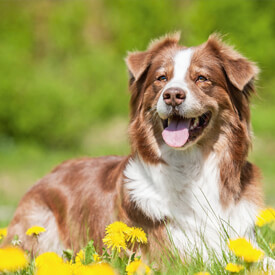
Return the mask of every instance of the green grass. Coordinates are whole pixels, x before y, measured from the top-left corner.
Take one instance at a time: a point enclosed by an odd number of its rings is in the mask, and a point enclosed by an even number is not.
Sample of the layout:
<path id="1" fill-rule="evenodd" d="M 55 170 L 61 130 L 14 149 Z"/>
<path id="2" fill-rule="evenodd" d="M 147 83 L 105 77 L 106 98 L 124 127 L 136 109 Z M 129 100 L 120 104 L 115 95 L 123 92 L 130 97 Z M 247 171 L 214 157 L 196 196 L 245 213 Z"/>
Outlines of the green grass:
<path id="1" fill-rule="evenodd" d="M 274 207 L 275 205 L 275 191 L 274 187 L 275 179 L 275 171 L 274 167 L 275 159 L 275 118 L 273 114 L 274 110 L 272 103 L 273 101 L 269 94 L 265 99 L 259 99 L 255 97 L 251 107 L 252 117 L 252 127 L 254 131 L 254 135 L 253 144 L 252 150 L 250 154 L 250 160 L 254 163 L 261 169 L 262 175 L 262 179 L 265 197 L 266 204 L 270 205 Z"/>

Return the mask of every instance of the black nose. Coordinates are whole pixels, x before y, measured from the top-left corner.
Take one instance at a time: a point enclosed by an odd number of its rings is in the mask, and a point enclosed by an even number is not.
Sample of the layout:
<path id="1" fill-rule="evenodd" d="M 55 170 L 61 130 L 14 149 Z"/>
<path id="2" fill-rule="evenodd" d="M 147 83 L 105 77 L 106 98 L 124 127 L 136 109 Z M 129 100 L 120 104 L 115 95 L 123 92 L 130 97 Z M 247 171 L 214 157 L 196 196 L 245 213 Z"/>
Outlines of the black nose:
<path id="1" fill-rule="evenodd" d="M 168 88 L 163 94 L 163 98 L 165 103 L 174 107 L 179 105 L 184 101 L 186 97 L 186 93 L 180 88 Z"/>

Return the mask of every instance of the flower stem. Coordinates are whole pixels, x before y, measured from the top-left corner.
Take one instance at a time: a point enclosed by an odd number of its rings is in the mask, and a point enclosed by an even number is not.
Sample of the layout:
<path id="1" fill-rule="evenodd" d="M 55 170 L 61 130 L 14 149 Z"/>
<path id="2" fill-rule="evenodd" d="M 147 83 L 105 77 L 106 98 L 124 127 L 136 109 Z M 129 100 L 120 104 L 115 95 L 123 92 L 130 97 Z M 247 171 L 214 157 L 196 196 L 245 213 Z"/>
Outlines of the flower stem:
<path id="1" fill-rule="evenodd" d="M 135 243 L 136 242 L 133 242 L 130 250 L 130 253 L 128 261 L 128 266 L 130 264 L 132 255 L 133 255 L 133 251 Z"/>
<path id="2" fill-rule="evenodd" d="M 112 250 L 112 258 L 111 256 L 113 262 L 113 260 L 114 260 L 117 254 L 117 249 L 116 248 Z"/>

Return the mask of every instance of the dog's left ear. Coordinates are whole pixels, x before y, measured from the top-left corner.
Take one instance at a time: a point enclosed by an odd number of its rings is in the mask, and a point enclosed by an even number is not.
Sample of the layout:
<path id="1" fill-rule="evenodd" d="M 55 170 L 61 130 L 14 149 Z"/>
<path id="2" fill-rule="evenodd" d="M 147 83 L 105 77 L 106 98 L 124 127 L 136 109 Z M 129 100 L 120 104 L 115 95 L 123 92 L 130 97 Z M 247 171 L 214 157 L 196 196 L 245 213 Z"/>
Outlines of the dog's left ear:
<path id="1" fill-rule="evenodd" d="M 256 78 L 259 71 L 258 67 L 252 62 L 248 60 L 231 47 L 222 42 L 221 37 L 217 34 L 212 34 L 206 43 L 206 46 L 211 48 L 215 53 L 222 61 L 222 65 L 230 81 L 238 90 L 243 91 L 246 85 L 250 83 Z"/>

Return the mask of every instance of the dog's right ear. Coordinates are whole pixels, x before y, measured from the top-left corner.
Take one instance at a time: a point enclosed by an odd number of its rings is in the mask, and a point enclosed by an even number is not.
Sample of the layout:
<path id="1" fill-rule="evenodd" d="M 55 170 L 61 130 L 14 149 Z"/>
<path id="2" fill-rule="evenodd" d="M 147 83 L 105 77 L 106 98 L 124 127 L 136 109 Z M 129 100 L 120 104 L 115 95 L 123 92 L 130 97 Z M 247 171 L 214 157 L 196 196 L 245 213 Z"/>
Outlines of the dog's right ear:
<path id="1" fill-rule="evenodd" d="M 125 60 L 127 65 L 130 77 L 129 86 L 131 93 L 130 107 L 131 111 L 130 117 L 133 119 L 137 113 L 140 113 L 143 97 L 142 89 L 143 89 L 147 74 L 150 68 L 150 66 L 155 56 L 164 48 L 173 45 L 177 44 L 180 38 L 180 33 L 178 33 L 167 35 L 151 42 L 147 50 L 142 52 L 135 52 L 129 53 Z"/>
<path id="2" fill-rule="evenodd" d="M 134 52 L 128 53 L 128 55 L 125 60 L 128 68 L 130 80 L 130 86 L 135 80 L 139 79 L 139 78 L 149 65 L 150 63 L 151 55 L 149 51 L 140 52 L 136 51 L 138 52 Z"/>
<path id="3" fill-rule="evenodd" d="M 177 44 L 179 42 L 180 38 L 180 32 L 177 32 L 172 34 L 168 34 L 158 39 L 152 41 L 149 46 L 147 50 L 142 52 L 137 51 L 128 53 L 128 55 L 125 60 L 127 65 L 130 76 L 130 85 L 135 81 L 137 81 L 150 65 L 151 63 L 152 58 L 163 48 L 167 47 L 173 44 Z"/>

